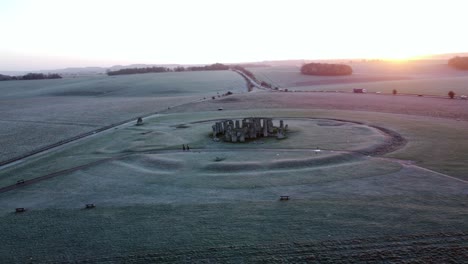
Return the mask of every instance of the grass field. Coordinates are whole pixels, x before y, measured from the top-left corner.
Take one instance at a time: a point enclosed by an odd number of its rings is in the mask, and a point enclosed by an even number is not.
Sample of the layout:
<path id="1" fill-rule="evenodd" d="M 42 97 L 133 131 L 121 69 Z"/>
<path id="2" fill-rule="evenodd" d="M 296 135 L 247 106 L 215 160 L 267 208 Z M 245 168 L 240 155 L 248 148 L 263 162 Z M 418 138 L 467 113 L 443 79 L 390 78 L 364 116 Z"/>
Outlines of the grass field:
<path id="1" fill-rule="evenodd" d="M 0 143 L 0 161 L 15 157 L 52 143 L 111 124 L 150 113 L 157 112 L 182 103 L 210 98 L 229 91 L 237 93 L 246 91 L 245 81 L 237 74 L 228 70 L 218 72 L 195 72 L 146 74 L 135 76 L 123 76 L 111 77 L 105 76 L 73 78 L 55 80 L 9 81 L 0 82 Z"/>
<path id="2" fill-rule="evenodd" d="M 0 203 L 3 237 L 9 241 L 1 254 L 7 262 L 23 262 L 31 257 L 37 261 L 133 261 L 137 259 L 149 261 L 229 260 L 248 261 L 274 256 L 271 262 L 296 261 L 302 256 L 292 253 L 298 251 L 309 257 L 340 260 L 345 253 L 337 253 L 322 244 L 309 244 L 315 241 L 329 241 L 330 245 L 355 245 L 353 238 L 366 245 L 366 239 L 375 238 L 374 249 L 386 250 L 388 243 L 408 243 L 394 259 L 400 262 L 418 256 L 420 240 L 438 248 L 440 254 L 458 259 L 466 253 L 454 252 L 450 244 L 440 244 L 444 237 L 449 237 L 459 245 L 467 244 L 467 236 L 457 234 L 467 229 L 466 196 L 468 184 L 413 165 L 407 160 L 399 160 L 406 156 L 418 165 L 425 167 L 425 162 L 435 162 L 441 156 L 421 155 L 434 144 L 412 144 L 412 142 L 424 142 L 434 134 L 421 128 L 432 123 L 434 119 L 399 115 L 337 111 L 290 110 L 286 111 L 250 110 L 225 112 L 214 111 L 191 114 L 169 114 L 146 119 L 144 126 L 129 126 L 110 131 L 2 171 L 2 184 L 12 183 L 18 177 L 29 178 L 99 160 L 103 161 L 38 183 L 0 194 Z M 285 119 L 292 129 L 288 139 L 280 141 L 259 140 L 256 144 L 235 144 L 210 141 L 210 122 L 199 122 L 230 116 L 271 116 Z M 398 160 L 362 155 L 359 151 L 385 142 L 384 134 L 371 126 L 324 118 L 352 120 L 366 120 L 366 124 L 383 125 L 402 134 L 409 142 L 404 148 L 387 155 Z M 462 123 L 447 120 L 447 124 L 437 124 L 435 130 L 450 126 L 454 129 L 448 137 L 457 137 L 456 126 Z M 29 210 L 23 214 L 11 213 L 14 207 L 25 207 Z M 187 143 L 193 148 L 190 152 L 181 152 L 180 145 Z M 291 195 L 291 201 L 278 202 L 279 195 Z M 98 207 L 89 210 L 83 209 L 85 203 L 95 203 Z M 377 261 L 379 253 L 368 249 L 368 254 Z M 27 227 L 27 232 L 20 232 L 15 226 Z M 15 256 L 5 253 L 14 249 L 19 254 Z M 46 254 L 52 248 L 60 254 Z M 322 151 L 316 155 L 317 141 Z M 463 155 L 466 148 L 460 148 L 458 155 Z M 355 260 L 361 260 L 359 250 Z M 431 256 L 431 251 L 422 256 Z"/>
<path id="3" fill-rule="evenodd" d="M 230 71 L 199 71 L 197 72 L 179 72 L 153 73 L 132 75 L 110 76 L 106 75 L 48 80 L 16 81 L 8 81 L 0 83 L 0 90 L 2 93 L 2 98 L 18 98 L 42 96 L 74 96 L 97 97 L 125 97 L 180 96 L 199 95 L 204 96 L 212 94 L 214 95 L 218 92 L 223 93 L 229 91 L 238 93 L 246 91 L 244 80 L 238 75 Z"/>
<path id="4" fill-rule="evenodd" d="M 459 220 L 468 217 L 459 209 L 467 205 L 466 200 L 460 202 L 456 197 L 443 199 L 428 196 L 410 197 L 393 196 L 386 198 L 332 200 L 298 201 L 280 202 L 276 201 L 223 203 L 198 205 L 163 205 L 96 208 L 92 210 L 74 209 L 55 209 L 32 211 L 26 214 L 2 217 L 2 239 L 7 242 L 0 248 L 3 262 L 107 262 L 145 262 L 149 261 L 166 262 L 170 261 L 197 262 L 213 261 L 217 262 L 258 261 L 268 259 L 279 264 L 289 259 L 303 261 L 317 259 L 327 262 L 333 262 L 333 256 L 344 261 L 354 258 L 361 261 L 382 261 L 390 257 L 397 262 L 426 259 L 430 261 L 463 261 L 467 243 L 466 233 L 459 233 L 467 228 L 466 223 Z"/>
<path id="5" fill-rule="evenodd" d="M 449 91 L 454 91 L 456 95 L 468 95 L 468 77 L 458 77 L 454 78 L 439 78 L 431 79 L 409 80 L 380 81 L 376 82 L 357 83 L 333 85 L 334 84 L 326 85 L 302 86 L 290 87 L 291 90 L 296 91 L 337 91 L 352 92 L 354 88 L 361 88 L 365 89 L 369 92 L 378 92 L 391 94 L 394 89 L 396 89 L 398 93 L 407 94 L 447 96 Z"/>
<path id="6" fill-rule="evenodd" d="M 382 62 L 380 63 L 355 63 L 351 64 L 354 70 L 353 74 L 349 76 L 335 77 L 331 78 L 327 76 L 310 76 L 300 74 L 300 67 L 289 66 L 257 68 L 251 68 L 249 69 L 261 80 L 292 91 L 337 91 L 352 92 L 354 88 L 363 88 L 370 92 L 378 92 L 391 94 L 394 89 L 403 94 L 414 94 L 447 96 L 448 91 L 452 90 L 458 95 L 468 95 L 468 75 L 465 71 L 460 71 L 449 68 L 446 64 L 438 63 L 425 63 L 415 62 L 411 64 L 396 64 Z"/>
<path id="7" fill-rule="evenodd" d="M 468 256 L 468 185 L 466 157 L 468 146 L 465 135 L 468 130 L 468 106 L 465 100 L 368 94 L 322 93 L 243 93 L 211 100 L 190 100 L 203 94 L 193 96 L 187 91 L 165 97 L 126 97 L 125 89 L 117 91 L 115 97 L 80 95 L 79 84 L 75 88 L 65 89 L 75 95 L 50 96 L 61 89 L 42 90 L 48 95 L 5 99 L 7 103 L 17 102 L 18 117 L 34 109 L 53 109 L 40 124 L 99 128 L 103 113 L 107 113 L 109 121 L 147 109 L 144 103 L 160 102 L 158 114 L 144 119 L 144 125 L 125 124 L 0 169 L 0 224 L 1 231 L 0 263 L 85 262 L 97 263 L 234 262 L 334 262 L 463 262 Z M 217 119 L 252 117 L 273 117 L 276 125 L 281 118 L 290 127 L 287 139 L 262 138 L 243 144 L 216 142 L 211 139 L 211 126 Z M 87 118 L 80 118 L 79 102 L 110 106 L 118 101 L 112 109 L 89 108 Z M 70 114 L 76 121 L 68 123 L 60 118 L 67 105 L 79 112 Z M 214 84 L 227 85 L 220 76 L 206 88 L 208 93 L 217 92 Z M 44 100 L 23 109 L 19 105 L 22 100 Z M 413 74 L 429 71 L 420 67 L 411 69 Z M 19 127 L 13 122 L 4 120 L 11 130 Z M 181 144 L 190 144 L 191 151 L 182 151 Z M 14 213 L 16 207 L 26 207 L 25 213 Z M 279 201 L 281 194 L 291 196 L 288 201 Z M 87 203 L 94 203 L 97 208 L 83 209 Z M 49 106 L 43 103 L 53 98 L 57 100 Z M 20 179 L 26 180 L 24 184 L 14 185 Z M 191 77 L 180 81 L 185 85 Z M 394 75 L 409 69 L 399 69 Z M 58 102 L 66 97 L 71 101 Z"/>
<path id="8" fill-rule="evenodd" d="M 415 160 L 427 164 L 431 169 L 457 176 L 466 179 L 466 172 L 468 168 L 465 163 L 468 143 L 465 139 L 465 135 L 468 130 L 468 106 L 467 101 L 429 98 L 381 96 L 377 95 L 333 94 L 313 94 L 289 93 L 279 96 L 275 93 L 254 95 L 234 101 L 220 102 L 209 102 L 202 104 L 192 104 L 170 110 L 175 112 L 184 111 L 186 107 L 200 111 L 211 109 L 222 106 L 226 109 L 249 109 L 254 104 L 260 107 L 270 108 L 260 113 L 264 115 L 273 114 L 279 111 L 278 109 L 295 108 L 309 109 L 308 116 L 334 118 L 364 122 L 391 129 L 398 132 L 408 139 L 408 144 L 405 152 L 399 151 L 389 155 L 398 155 L 397 158 Z"/>

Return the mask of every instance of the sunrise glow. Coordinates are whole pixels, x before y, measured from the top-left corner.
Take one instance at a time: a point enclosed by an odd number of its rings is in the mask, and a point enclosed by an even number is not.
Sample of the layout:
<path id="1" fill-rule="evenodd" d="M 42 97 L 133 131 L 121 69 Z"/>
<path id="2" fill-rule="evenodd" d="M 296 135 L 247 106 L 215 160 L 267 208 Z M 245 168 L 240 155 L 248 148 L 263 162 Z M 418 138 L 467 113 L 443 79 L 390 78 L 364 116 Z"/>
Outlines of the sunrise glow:
<path id="1" fill-rule="evenodd" d="M 462 52 L 468 45 L 468 37 L 463 33 L 465 2 L 453 0 L 445 1 L 337 1 L 217 1 L 213 0 L 191 1 L 178 0 L 174 1 L 111 1 L 107 0 L 97 1 L 84 0 L 76 1 L 50 0 L 39 1 L 25 0 L 2 0 L 0 4 L 0 21 L 3 37 L 0 46 L 0 69 L 12 69 L 49 68 L 69 66 L 84 66 L 141 63 L 201 63 L 299 59 L 370 58 L 401 60 L 429 54 Z"/>

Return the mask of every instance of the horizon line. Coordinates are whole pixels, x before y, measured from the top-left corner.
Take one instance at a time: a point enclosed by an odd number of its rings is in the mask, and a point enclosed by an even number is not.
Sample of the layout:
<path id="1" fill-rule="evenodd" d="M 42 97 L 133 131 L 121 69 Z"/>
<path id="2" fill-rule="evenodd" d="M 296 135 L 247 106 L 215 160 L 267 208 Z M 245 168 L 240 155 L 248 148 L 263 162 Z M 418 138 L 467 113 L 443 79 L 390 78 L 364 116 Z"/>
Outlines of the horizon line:
<path id="1" fill-rule="evenodd" d="M 398 59 L 384 58 L 374 57 L 336 58 L 332 58 L 324 59 L 326 58 L 316 59 L 275 59 L 269 60 L 267 59 L 255 61 L 231 62 L 224 62 L 200 63 L 130 63 L 114 64 L 110 66 L 103 66 L 102 64 L 98 66 L 68 66 L 38 69 L 14 70 L 6 70 L 0 69 L 0 72 L 22 72 L 32 72 L 36 71 L 40 72 L 49 71 L 56 71 L 76 68 L 78 69 L 93 68 L 97 68 L 108 69 L 114 67 L 126 67 L 134 65 L 146 65 L 151 66 L 162 65 L 189 66 L 210 65 L 215 63 L 219 63 L 228 65 L 239 64 L 255 64 L 272 62 L 305 61 L 373 61 L 396 62 L 404 62 L 428 60 L 445 60 L 448 58 L 434 58 L 432 57 L 453 56 L 459 56 L 468 55 L 468 51 L 463 52 L 456 52 L 431 54 L 429 55 L 414 56 L 407 58 Z"/>

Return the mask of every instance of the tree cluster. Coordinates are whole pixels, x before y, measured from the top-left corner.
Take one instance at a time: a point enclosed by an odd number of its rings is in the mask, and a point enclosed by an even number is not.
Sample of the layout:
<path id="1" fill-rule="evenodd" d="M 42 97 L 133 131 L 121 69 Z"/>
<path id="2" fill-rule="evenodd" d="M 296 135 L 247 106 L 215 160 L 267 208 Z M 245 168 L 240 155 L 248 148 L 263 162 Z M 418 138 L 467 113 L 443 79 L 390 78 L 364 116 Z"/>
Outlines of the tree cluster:
<path id="1" fill-rule="evenodd" d="M 13 77 L 12 76 L 4 75 L 0 74 L 0 81 L 14 80 L 12 79 Z"/>
<path id="2" fill-rule="evenodd" d="M 448 65 L 454 68 L 462 70 L 468 70 L 468 57 L 463 57 L 455 56 L 457 57 L 452 58 L 448 61 Z"/>
<path id="3" fill-rule="evenodd" d="M 455 95 L 455 92 L 451 91 L 450 92 L 449 90 L 448 95 L 450 99 L 454 99 Z"/>
<path id="4" fill-rule="evenodd" d="M 0 73 L 0 81 L 17 80 L 31 80 L 50 79 L 59 79 L 63 78 L 58 74 L 54 73 L 45 74 L 41 73 L 28 73 L 28 74 L 21 76 L 17 76 L 1 75 Z"/>
<path id="5" fill-rule="evenodd" d="M 307 75 L 313 75 L 330 76 L 351 75 L 353 71 L 351 67 L 349 65 L 341 64 L 337 64 L 317 63 L 307 63 L 309 64 L 304 64 L 301 68 L 301 73 Z"/>
<path id="6" fill-rule="evenodd" d="M 199 71 L 210 71 L 225 70 L 229 70 L 229 66 L 219 63 L 214 63 L 216 64 L 201 66 L 196 66 L 188 67 L 178 66 L 173 69 L 164 67 L 157 67 L 135 68 L 128 68 L 112 71 L 107 71 L 107 75 L 111 76 L 114 75 L 140 74 L 145 73 L 153 73 L 170 72 Z"/>
<path id="7" fill-rule="evenodd" d="M 210 71 L 225 70 L 229 70 L 230 67 L 226 65 L 219 63 L 215 63 L 215 64 L 203 66 L 198 66 L 188 67 L 187 66 L 186 71 Z"/>
<path id="8" fill-rule="evenodd" d="M 171 70 L 170 68 L 162 67 L 147 67 L 143 68 L 128 68 L 112 71 L 107 71 L 107 75 L 111 76 L 116 75 L 121 75 L 136 74 L 151 73 L 170 72 Z"/>

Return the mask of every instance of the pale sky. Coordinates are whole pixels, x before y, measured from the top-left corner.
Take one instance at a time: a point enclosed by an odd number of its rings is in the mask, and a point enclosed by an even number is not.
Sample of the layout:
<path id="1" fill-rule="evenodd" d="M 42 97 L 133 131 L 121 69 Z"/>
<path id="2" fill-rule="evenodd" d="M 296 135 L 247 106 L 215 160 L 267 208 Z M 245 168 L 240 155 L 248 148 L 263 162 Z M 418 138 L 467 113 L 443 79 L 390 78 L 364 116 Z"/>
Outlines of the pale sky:
<path id="1" fill-rule="evenodd" d="M 293 0 L 234 0 L 230 1 L 216 0 L 42 0 L 0 0 L 0 70 L 33 70 L 88 66 L 111 66 L 117 64 L 146 63 L 166 63 L 199 64 L 294 59 L 375 58 L 396 59 L 422 55 L 468 51 L 467 16 L 468 0 L 388 0 L 311 0 L 307 1 Z"/>

